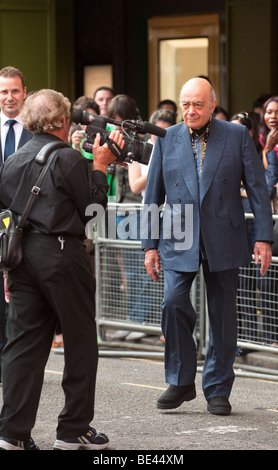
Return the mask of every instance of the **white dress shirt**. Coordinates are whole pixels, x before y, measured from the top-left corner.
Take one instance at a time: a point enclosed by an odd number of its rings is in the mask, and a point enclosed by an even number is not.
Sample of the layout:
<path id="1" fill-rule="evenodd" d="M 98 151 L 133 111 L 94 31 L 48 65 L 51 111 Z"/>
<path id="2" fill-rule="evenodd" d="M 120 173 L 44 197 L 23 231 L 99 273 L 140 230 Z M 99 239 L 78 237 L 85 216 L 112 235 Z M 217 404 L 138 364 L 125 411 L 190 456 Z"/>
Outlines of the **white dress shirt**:
<path id="1" fill-rule="evenodd" d="M 10 118 L 6 116 L 1 111 L 0 115 L 1 127 L 1 141 L 2 157 L 2 161 L 4 157 L 4 152 L 6 137 L 7 133 L 9 129 L 9 124 L 8 126 L 7 122 Z M 13 125 L 15 136 L 15 150 L 17 150 L 20 139 L 22 133 L 23 127 L 22 119 L 21 119 L 20 115 L 19 115 L 14 118 L 17 122 Z"/>

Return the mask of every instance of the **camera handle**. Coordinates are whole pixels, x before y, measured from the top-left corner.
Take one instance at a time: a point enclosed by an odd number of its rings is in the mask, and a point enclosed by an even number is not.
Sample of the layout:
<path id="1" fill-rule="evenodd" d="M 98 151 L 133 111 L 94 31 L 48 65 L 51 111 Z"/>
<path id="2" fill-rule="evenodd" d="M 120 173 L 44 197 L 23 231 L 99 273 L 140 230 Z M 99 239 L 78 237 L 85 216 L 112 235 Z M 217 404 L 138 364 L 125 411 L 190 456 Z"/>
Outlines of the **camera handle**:
<path id="1" fill-rule="evenodd" d="M 116 157 L 116 160 L 121 162 L 124 161 L 125 155 L 125 154 L 121 148 L 111 139 L 108 136 L 105 141 L 106 142 L 109 149 Z"/>

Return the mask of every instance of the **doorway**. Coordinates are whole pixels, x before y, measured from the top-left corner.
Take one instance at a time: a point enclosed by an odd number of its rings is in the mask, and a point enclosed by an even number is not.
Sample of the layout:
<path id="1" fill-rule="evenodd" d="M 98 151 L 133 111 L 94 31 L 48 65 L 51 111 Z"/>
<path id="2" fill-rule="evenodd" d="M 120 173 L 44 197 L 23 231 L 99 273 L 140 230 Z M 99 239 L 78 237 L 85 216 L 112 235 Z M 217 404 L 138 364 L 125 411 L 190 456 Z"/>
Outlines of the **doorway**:
<path id="1" fill-rule="evenodd" d="M 149 77 L 149 115 L 157 108 L 159 101 L 166 99 L 172 99 L 177 105 L 179 111 L 179 95 L 183 84 L 189 79 L 196 76 L 203 75 L 209 77 L 214 88 L 219 102 L 220 100 L 220 38 L 219 15 L 215 14 L 211 15 L 206 15 L 152 18 L 148 22 Z"/>

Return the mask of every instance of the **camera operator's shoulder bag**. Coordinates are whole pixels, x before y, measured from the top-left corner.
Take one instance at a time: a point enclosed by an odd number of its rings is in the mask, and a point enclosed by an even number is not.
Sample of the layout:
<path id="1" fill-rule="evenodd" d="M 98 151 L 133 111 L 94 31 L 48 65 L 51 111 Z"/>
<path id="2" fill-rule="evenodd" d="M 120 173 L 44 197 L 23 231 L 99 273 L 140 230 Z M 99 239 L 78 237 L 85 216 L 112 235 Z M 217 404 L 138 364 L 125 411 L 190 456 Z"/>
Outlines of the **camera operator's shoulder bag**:
<path id="1" fill-rule="evenodd" d="M 40 191 L 41 185 L 45 175 L 56 152 L 55 151 L 59 148 L 69 146 L 63 142 L 50 142 L 42 148 L 35 158 L 35 160 L 43 166 L 43 168 L 35 185 L 32 187 L 30 196 L 25 208 L 17 224 L 18 217 L 9 209 L 3 209 L 0 213 L 0 271 L 9 271 L 16 268 L 20 263 L 22 259 L 22 247 L 21 243 L 24 226 L 34 202 Z"/>

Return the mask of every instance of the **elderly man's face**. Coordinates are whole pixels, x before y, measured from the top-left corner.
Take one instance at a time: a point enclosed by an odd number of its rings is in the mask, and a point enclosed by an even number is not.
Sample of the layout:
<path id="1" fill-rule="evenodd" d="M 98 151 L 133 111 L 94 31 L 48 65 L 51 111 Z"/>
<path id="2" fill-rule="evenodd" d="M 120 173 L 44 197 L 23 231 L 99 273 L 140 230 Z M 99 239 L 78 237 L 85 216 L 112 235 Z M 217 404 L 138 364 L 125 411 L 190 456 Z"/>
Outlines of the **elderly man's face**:
<path id="1" fill-rule="evenodd" d="M 181 92 L 180 100 L 182 109 L 183 118 L 186 125 L 191 128 L 197 130 L 203 128 L 209 120 L 214 110 L 216 103 L 212 96 L 211 90 L 211 86 L 207 80 L 197 78 L 190 80 L 185 84 Z"/>

